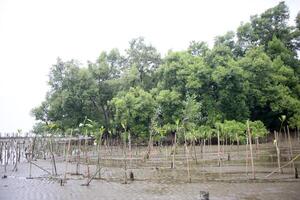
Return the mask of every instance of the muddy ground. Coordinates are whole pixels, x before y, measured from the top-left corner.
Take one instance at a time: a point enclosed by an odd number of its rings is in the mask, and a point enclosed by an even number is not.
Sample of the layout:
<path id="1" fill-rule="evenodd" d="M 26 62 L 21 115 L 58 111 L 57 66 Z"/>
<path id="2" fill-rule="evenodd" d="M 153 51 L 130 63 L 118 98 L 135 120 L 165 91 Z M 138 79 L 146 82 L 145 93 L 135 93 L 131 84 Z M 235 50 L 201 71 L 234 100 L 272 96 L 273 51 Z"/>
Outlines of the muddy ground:
<path id="1" fill-rule="evenodd" d="M 254 149 L 255 180 L 253 180 L 249 149 L 247 159 L 246 146 L 240 146 L 238 151 L 237 146 L 226 146 L 220 150 L 221 167 L 219 164 L 219 158 L 216 146 L 205 146 L 202 154 L 200 146 L 196 147 L 197 164 L 192 146 L 190 147 L 188 156 L 191 178 L 190 184 L 187 174 L 187 167 L 185 150 L 182 146 L 177 149 L 175 160 L 175 169 L 171 169 L 172 156 L 170 147 L 155 147 L 151 150 L 150 159 L 144 159 L 146 147 L 132 147 L 132 159 L 130 163 L 130 153 L 127 151 L 127 165 L 128 183 L 124 185 L 124 161 L 121 147 L 112 146 L 108 147 L 103 146 L 100 154 L 101 180 L 97 174 L 88 186 L 83 186 L 96 171 L 97 153 L 94 147 L 90 146 L 88 156 L 88 165 L 83 151 L 80 155 L 79 175 L 75 175 L 79 154 L 73 153 L 77 146 L 71 146 L 70 151 L 74 154 L 69 156 L 65 163 L 66 155 L 64 149 L 67 145 L 58 145 L 54 154 L 58 176 L 52 175 L 54 171 L 50 153 L 46 153 L 45 160 L 43 155 L 37 156 L 31 161 L 44 169 L 44 171 L 32 164 L 31 180 L 29 176 L 30 163 L 23 159 L 17 166 L 18 171 L 12 171 L 12 163 L 8 164 L 6 173 L 4 173 L 4 165 L 2 164 L 0 170 L 1 177 L 5 174 L 7 178 L 0 179 L 0 200 L 16 199 L 28 200 L 35 199 L 42 200 L 67 199 L 74 200 L 79 199 L 83 200 L 100 199 L 106 200 L 139 199 L 174 199 L 178 200 L 199 199 L 200 191 L 208 191 L 211 199 L 296 199 L 300 198 L 300 179 L 295 179 L 293 166 L 289 165 L 283 169 L 283 174 L 277 173 L 277 156 L 273 144 L 269 144 L 259 145 L 258 149 Z M 282 154 L 281 161 L 283 165 L 289 161 L 288 146 L 281 145 Z M 293 155 L 295 156 L 300 153 L 300 145 L 296 141 L 293 145 Z M 129 171 L 134 173 L 134 181 L 129 181 Z M 300 158 L 293 163 L 295 167 L 300 168 Z M 276 173 L 268 176 L 274 169 Z M 227 159 L 230 153 L 230 160 Z"/>

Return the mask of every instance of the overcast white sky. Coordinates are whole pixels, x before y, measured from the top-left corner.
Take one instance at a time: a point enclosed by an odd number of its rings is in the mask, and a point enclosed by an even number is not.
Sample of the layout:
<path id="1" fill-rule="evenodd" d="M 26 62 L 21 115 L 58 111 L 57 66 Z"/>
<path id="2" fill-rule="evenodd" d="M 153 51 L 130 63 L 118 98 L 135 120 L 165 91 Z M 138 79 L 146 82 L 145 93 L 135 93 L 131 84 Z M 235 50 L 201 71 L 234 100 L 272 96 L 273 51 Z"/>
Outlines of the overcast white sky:
<path id="1" fill-rule="evenodd" d="M 204 41 L 211 43 L 215 36 L 223 34 L 227 31 L 236 29 L 242 21 L 249 21 L 250 15 L 258 14 L 269 8 L 278 4 L 279 0 L 179 0 L 110 0 L 104 1 L 78 0 L 0 0 L 0 132 L 14 132 L 18 129 L 25 131 L 31 130 L 34 120 L 30 115 L 30 110 L 39 104 L 44 98 L 46 93 L 49 68 L 55 63 L 58 56 L 65 60 L 73 58 L 85 63 L 89 60 L 94 61 L 101 51 L 116 48 L 122 50 L 128 47 L 128 41 L 141 35 L 164 55 L 169 49 L 180 50 L 186 49 L 191 40 Z M 290 9 L 292 22 L 300 8 L 300 2 L 296 0 L 285 1 Z"/>

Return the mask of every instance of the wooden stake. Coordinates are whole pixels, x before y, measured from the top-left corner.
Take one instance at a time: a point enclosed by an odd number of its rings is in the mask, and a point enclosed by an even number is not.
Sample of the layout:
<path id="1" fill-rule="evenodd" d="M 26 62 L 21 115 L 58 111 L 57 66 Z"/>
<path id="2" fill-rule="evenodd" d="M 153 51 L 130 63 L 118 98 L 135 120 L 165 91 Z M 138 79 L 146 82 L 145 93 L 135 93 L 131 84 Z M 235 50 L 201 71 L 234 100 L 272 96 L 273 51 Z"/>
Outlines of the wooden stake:
<path id="1" fill-rule="evenodd" d="M 248 159 L 249 161 L 248 154 L 248 145 L 249 141 L 248 143 L 249 139 L 247 135 L 246 138 L 246 174 L 248 177 Z"/>
<path id="2" fill-rule="evenodd" d="M 126 147 L 126 135 L 124 135 L 123 148 L 124 163 L 124 183 L 127 184 L 127 162 Z M 126 134 L 126 130 L 125 128 L 125 133 L 122 134 Z"/>
<path id="3" fill-rule="evenodd" d="M 220 168 L 221 164 L 220 151 L 220 134 L 218 129 L 217 133 L 218 143 L 218 165 Z"/>
<path id="4" fill-rule="evenodd" d="M 300 142 L 300 138 L 299 129 L 297 125 L 296 129 L 297 127 L 297 136 L 298 144 Z"/>
<path id="5" fill-rule="evenodd" d="M 185 131 L 184 130 L 184 134 L 185 146 L 185 150 L 186 148 L 185 154 L 186 160 L 187 168 L 188 182 L 191 183 L 190 169 L 189 162 L 189 158 L 188 157 L 189 153 L 187 145 L 186 136 Z"/>
<path id="6" fill-rule="evenodd" d="M 280 158 L 280 150 L 278 146 L 279 142 L 279 137 L 277 132 L 275 130 L 275 139 L 274 143 L 276 148 L 277 156 L 278 170 L 282 175 L 283 173 L 283 171 L 281 167 Z"/>
<path id="7" fill-rule="evenodd" d="M 288 141 L 289 143 L 289 150 L 290 154 L 289 152 L 290 158 L 291 161 L 293 157 L 293 152 L 291 139 L 290 134 L 289 127 L 287 126 Z M 293 161 L 291 164 L 291 166 L 295 171 L 295 166 Z"/>
<path id="8" fill-rule="evenodd" d="M 50 139 L 50 150 L 52 162 L 54 170 L 54 175 L 57 176 L 57 170 L 56 166 L 55 157 L 53 152 L 53 148 L 52 137 Z"/>
<path id="9" fill-rule="evenodd" d="M 249 125 L 249 120 L 247 120 L 247 127 L 249 142 L 250 149 L 251 163 L 252 171 L 253 179 L 255 179 L 255 173 L 254 164 L 253 155 L 252 144 L 252 140 L 251 131 Z"/>
<path id="10" fill-rule="evenodd" d="M 196 150 L 195 143 L 195 138 L 192 142 L 194 154 L 195 158 L 196 164 L 198 163 Z"/>
<path id="11" fill-rule="evenodd" d="M 173 168 L 174 170 L 175 166 L 175 158 L 176 150 L 177 136 L 176 137 L 178 129 L 178 127 L 174 135 L 174 139 L 173 150 L 172 160 L 172 164 L 171 168 Z"/>
<path id="12" fill-rule="evenodd" d="M 68 143 L 68 147 L 67 151 L 65 155 L 65 162 L 66 162 L 65 166 L 64 181 L 65 183 L 66 179 L 67 169 L 69 160 L 69 156 L 71 143 L 71 139 L 69 137 Z M 71 137 L 72 135 L 72 130 L 71 132 Z"/>

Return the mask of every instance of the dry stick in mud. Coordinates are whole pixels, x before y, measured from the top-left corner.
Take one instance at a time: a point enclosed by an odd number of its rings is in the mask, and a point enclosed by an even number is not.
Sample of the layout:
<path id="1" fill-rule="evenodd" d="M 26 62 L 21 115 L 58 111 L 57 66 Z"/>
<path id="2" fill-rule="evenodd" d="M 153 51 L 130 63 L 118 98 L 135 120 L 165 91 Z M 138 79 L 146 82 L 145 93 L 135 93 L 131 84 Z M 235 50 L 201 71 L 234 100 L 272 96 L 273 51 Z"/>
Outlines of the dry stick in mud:
<path id="1" fill-rule="evenodd" d="M 2 166 L 3 160 L 3 154 L 2 156 L 3 152 L 2 154 L 3 148 L 3 142 L 0 142 L 0 163 Z"/>
<path id="2" fill-rule="evenodd" d="M 300 142 L 300 138 L 299 129 L 297 125 L 297 138 L 298 142 Z"/>
<path id="3" fill-rule="evenodd" d="M 206 152 L 206 139 L 204 139 L 203 152 L 203 159 Z"/>
<path id="4" fill-rule="evenodd" d="M 50 139 L 50 145 L 49 146 L 51 157 L 52 162 L 54 170 L 54 175 L 57 176 L 57 171 L 55 157 L 53 151 L 53 147 L 52 136 Z"/>
<path id="5" fill-rule="evenodd" d="M 192 143 L 194 154 L 196 164 L 198 164 L 197 154 L 196 152 L 196 148 L 195 145 L 196 147 L 195 142 L 196 139 L 194 139 L 193 138 Z"/>
<path id="6" fill-rule="evenodd" d="M 259 155 L 259 141 L 258 137 L 255 137 L 255 156 L 258 157 Z"/>
<path id="7" fill-rule="evenodd" d="M 64 141 L 63 150 L 63 156 L 65 162 L 66 160 L 66 141 Z"/>
<path id="8" fill-rule="evenodd" d="M 69 160 L 69 156 L 71 143 L 71 138 L 68 139 L 68 144 L 67 151 L 65 155 L 65 162 L 66 162 L 65 166 L 64 181 L 65 183 L 66 181 L 66 177 L 68 164 Z M 71 137 L 72 135 L 72 130 L 70 135 Z"/>
<path id="9" fill-rule="evenodd" d="M 279 168 L 283 168 L 289 165 L 293 162 L 300 157 L 300 154 L 299 154 L 296 156 L 291 160 Z M 274 170 L 269 174 L 264 177 L 266 178 L 277 172 L 277 168 L 276 170 Z"/>
<path id="10" fill-rule="evenodd" d="M 81 140 L 79 136 L 78 137 L 78 147 L 77 156 L 76 171 L 76 175 L 79 175 L 80 161 L 81 147 Z"/>
<path id="11" fill-rule="evenodd" d="M 30 160 L 27 161 L 29 162 L 33 165 L 37 167 L 43 171 L 44 171 L 50 175 L 52 175 L 50 174 L 52 173 L 38 165 Z"/>
<path id="12" fill-rule="evenodd" d="M 33 154 L 35 145 L 36 137 L 35 137 L 31 145 L 31 152 L 27 153 L 29 154 L 29 160 L 30 158 L 29 162 L 30 160 L 29 164 L 30 162 L 29 167 L 29 177 L 27 178 L 31 179 L 32 177 L 32 162 L 31 162 L 33 159 Z"/>
<path id="13" fill-rule="evenodd" d="M 128 141 L 129 157 L 129 163 L 130 173 L 129 171 L 130 176 L 130 180 L 132 181 L 134 180 L 134 176 L 132 170 L 132 155 L 131 140 L 131 134 L 129 130 L 128 132 Z M 150 152 L 149 153 L 150 155 Z"/>
<path id="14" fill-rule="evenodd" d="M 250 151 L 251 161 L 252 175 L 254 180 L 255 178 L 255 170 L 254 166 L 253 153 L 252 144 L 252 140 L 251 131 L 249 125 L 249 121 L 247 121 L 247 129 L 249 141 Z"/>
<path id="15" fill-rule="evenodd" d="M 97 152 L 98 150 L 97 163 L 97 167 L 98 177 L 100 180 L 101 176 L 101 168 L 100 164 L 101 158 L 100 152 L 101 153 L 102 138 L 102 136 L 101 134 L 98 142 L 98 143 L 97 147 L 98 145 Z"/>
<path id="16" fill-rule="evenodd" d="M 187 168 L 188 182 L 192 183 L 191 182 L 191 178 L 190 171 L 189 167 L 190 169 L 189 162 L 189 158 L 188 157 L 189 153 L 187 145 L 186 136 L 185 132 L 184 130 L 184 135 L 185 145 L 184 143 L 185 147 L 185 153 Z"/>
<path id="17" fill-rule="evenodd" d="M 144 157 L 144 161 L 145 161 L 150 158 L 151 153 L 153 146 L 152 136 L 152 132 L 150 132 L 149 138 L 148 145 L 146 153 Z"/>
<path id="18" fill-rule="evenodd" d="M 86 184 L 82 184 L 82 186 L 89 186 L 90 182 L 95 178 L 98 173 L 100 173 L 101 169 L 101 168 L 97 169 L 96 171 L 91 178 L 89 178 Z"/>
<path id="19" fill-rule="evenodd" d="M 239 149 L 239 138 L 237 133 L 236 133 L 237 147 L 237 158 L 239 159 L 240 152 Z"/>
<path id="20" fill-rule="evenodd" d="M 275 139 L 274 144 L 276 148 L 277 156 L 278 171 L 282 174 L 283 174 L 283 171 L 281 167 L 280 158 L 281 157 L 280 154 L 280 150 L 278 145 L 279 143 L 279 137 L 277 132 L 275 130 Z"/>
<path id="21" fill-rule="evenodd" d="M 290 161 L 293 157 L 293 152 L 291 140 L 289 128 L 287 125 L 288 143 L 289 141 L 289 149 Z M 295 170 L 295 166 L 293 161 L 291 164 L 291 166 L 294 170 L 294 173 L 296 173 Z"/>
<path id="22" fill-rule="evenodd" d="M 165 146 L 165 158 L 166 166 L 168 166 L 168 146 Z"/>
<path id="23" fill-rule="evenodd" d="M 218 159 L 219 173 L 219 178 L 221 176 L 222 170 L 221 158 L 220 151 L 221 151 L 220 147 L 221 149 L 220 144 L 220 133 L 218 129 L 217 133 L 218 143 Z"/>
<path id="24" fill-rule="evenodd" d="M 176 131 L 174 135 L 174 140 L 172 156 L 173 156 L 172 159 L 172 164 L 171 168 L 174 169 L 175 167 L 175 157 L 176 151 L 177 137 L 177 133 L 179 130 L 179 124 L 178 126 L 179 123 L 178 121 Z"/>
<path id="25" fill-rule="evenodd" d="M 246 176 L 248 176 L 248 160 L 249 162 L 248 153 L 248 145 L 249 141 L 248 143 L 249 139 L 247 135 L 246 140 Z"/>
<path id="26" fill-rule="evenodd" d="M 12 143 L 14 143 L 15 157 L 15 161 L 14 165 L 15 163 L 13 170 L 11 171 L 17 171 L 18 169 L 17 170 L 18 156 L 18 144 L 17 140 L 13 140 L 15 141 Z"/>
<path id="27" fill-rule="evenodd" d="M 203 159 L 203 139 L 200 139 L 200 153 L 201 157 L 199 158 Z"/>
<path id="28" fill-rule="evenodd" d="M 284 136 L 284 142 L 282 143 L 287 143 L 288 139 L 287 138 L 286 128 L 284 127 L 283 126 Z"/>
<path id="29" fill-rule="evenodd" d="M 217 133 L 218 145 L 218 165 L 220 168 L 221 164 L 220 150 L 220 134 L 218 129 Z"/>
<path id="30" fill-rule="evenodd" d="M 7 174 L 6 176 L 7 170 L 7 160 L 8 160 L 7 156 L 8 158 L 7 153 L 8 153 L 7 146 L 7 142 L 5 142 L 4 147 L 4 176 L 3 174 L 2 178 L 7 178 Z"/>
<path id="31" fill-rule="evenodd" d="M 90 178 L 89 163 L 88 155 L 87 142 L 87 131 L 86 129 L 85 140 L 85 144 L 84 148 L 85 154 L 85 161 L 87 169 L 87 178 L 89 179 Z"/>
<path id="32" fill-rule="evenodd" d="M 126 134 L 125 136 L 126 131 L 126 129 L 124 135 L 123 141 L 124 139 L 123 144 L 123 149 L 124 163 L 124 183 L 127 184 L 127 160 L 126 156 L 127 158 L 126 151 Z"/>

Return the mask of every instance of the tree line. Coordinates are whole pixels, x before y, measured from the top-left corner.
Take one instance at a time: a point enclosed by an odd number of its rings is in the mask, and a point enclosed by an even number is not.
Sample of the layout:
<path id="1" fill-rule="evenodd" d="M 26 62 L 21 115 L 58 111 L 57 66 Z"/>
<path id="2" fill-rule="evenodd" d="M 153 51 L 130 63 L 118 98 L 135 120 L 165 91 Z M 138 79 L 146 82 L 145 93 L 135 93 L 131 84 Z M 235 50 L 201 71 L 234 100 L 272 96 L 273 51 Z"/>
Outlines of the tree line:
<path id="1" fill-rule="evenodd" d="M 266 129 L 279 129 L 283 122 L 293 128 L 300 127 L 300 62 L 297 54 L 300 48 L 300 12 L 296 17 L 294 25 L 289 25 L 289 9 L 283 1 L 259 15 L 251 16 L 250 21 L 239 26 L 235 32 L 231 31 L 215 38 L 214 46 L 210 48 L 207 43 L 200 41 L 192 41 L 185 51 L 169 51 L 166 56 L 162 57 L 155 47 L 148 43 L 141 37 L 131 40 L 128 47 L 122 55 L 118 49 L 102 52 L 95 62 L 89 62 L 84 66 L 75 60 L 63 61 L 60 57 L 50 70 L 48 83 L 50 87 L 45 99 L 40 105 L 32 110 L 32 114 L 38 121 L 33 128 L 34 132 L 40 134 L 54 130 L 66 134 L 76 130 L 82 132 L 81 128 L 108 134 L 117 137 L 123 132 L 130 131 L 133 138 L 144 140 L 150 136 L 162 138 L 177 131 L 179 126 L 192 138 L 201 135 L 212 135 L 217 129 L 224 133 L 234 133 L 232 137 L 237 139 L 245 137 L 246 121 L 250 119 L 250 124 L 257 134 L 262 135 L 266 134 Z"/>

